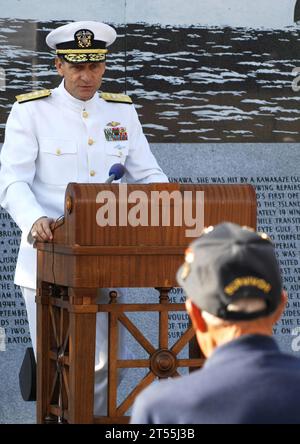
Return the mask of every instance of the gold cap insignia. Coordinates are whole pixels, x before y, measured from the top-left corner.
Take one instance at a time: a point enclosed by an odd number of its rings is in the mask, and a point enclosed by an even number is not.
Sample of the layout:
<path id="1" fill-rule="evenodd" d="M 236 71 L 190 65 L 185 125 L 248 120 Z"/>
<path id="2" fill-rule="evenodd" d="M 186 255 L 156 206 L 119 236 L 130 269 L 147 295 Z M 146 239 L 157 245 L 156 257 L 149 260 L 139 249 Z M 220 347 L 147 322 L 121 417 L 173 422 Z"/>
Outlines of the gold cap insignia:
<path id="1" fill-rule="evenodd" d="M 94 38 L 94 35 L 92 31 L 84 29 L 77 31 L 74 36 L 77 44 L 78 48 L 89 48 L 92 46 L 92 42 Z"/>

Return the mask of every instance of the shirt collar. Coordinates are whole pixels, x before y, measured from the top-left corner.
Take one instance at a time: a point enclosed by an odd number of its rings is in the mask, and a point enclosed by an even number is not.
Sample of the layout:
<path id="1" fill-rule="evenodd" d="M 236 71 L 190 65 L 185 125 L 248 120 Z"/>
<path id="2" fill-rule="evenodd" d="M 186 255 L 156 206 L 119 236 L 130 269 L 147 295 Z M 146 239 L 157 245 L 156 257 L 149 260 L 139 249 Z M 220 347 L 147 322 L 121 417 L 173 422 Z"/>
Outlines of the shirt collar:
<path id="1" fill-rule="evenodd" d="M 76 111 L 82 112 L 84 110 L 90 110 L 99 99 L 99 93 L 96 91 L 93 97 L 90 99 L 86 101 L 80 100 L 72 96 L 65 88 L 64 84 L 64 80 L 62 80 L 62 81 L 57 89 L 58 93 L 63 98 L 64 102 L 67 106 L 69 106 Z"/>

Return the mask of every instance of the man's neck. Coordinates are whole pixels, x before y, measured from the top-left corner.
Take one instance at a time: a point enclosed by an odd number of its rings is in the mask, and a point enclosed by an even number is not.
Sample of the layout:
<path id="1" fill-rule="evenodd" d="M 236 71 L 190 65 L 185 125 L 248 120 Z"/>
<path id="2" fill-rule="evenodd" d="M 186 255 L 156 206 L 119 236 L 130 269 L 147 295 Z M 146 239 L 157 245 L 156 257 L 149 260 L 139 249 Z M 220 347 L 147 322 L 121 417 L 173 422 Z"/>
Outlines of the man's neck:
<path id="1" fill-rule="evenodd" d="M 207 358 L 210 356 L 216 348 L 232 341 L 246 335 L 257 335 L 272 336 L 272 325 L 264 322 L 266 318 L 262 318 L 254 321 L 248 322 L 242 321 L 234 324 L 230 324 L 226 326 L 208 326 L 207 332 L 197 332 L 197 338 L 201 349 Z"/>

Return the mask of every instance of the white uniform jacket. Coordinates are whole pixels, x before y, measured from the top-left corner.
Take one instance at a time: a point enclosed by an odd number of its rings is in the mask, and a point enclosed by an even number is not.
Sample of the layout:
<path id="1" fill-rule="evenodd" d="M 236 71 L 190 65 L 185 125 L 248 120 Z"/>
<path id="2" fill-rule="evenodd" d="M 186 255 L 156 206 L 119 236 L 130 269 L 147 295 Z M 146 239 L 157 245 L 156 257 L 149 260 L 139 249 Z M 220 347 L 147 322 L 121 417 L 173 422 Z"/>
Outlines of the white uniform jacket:
<path id="1" fill-rule="evenodd" d="M 36 251 L 27 239 L 33 224 L 39 217 L 44 216 L 56 218 L 63 214 L 65 189 L 69 182 L 88 183 L 103 183 L 107 179 L 110 167 L 116 163 L 124 163 L 126 168 L 125 182 L 134 183 L 168 182 L 167 178 L 158 165 L 150 149 L 133 105 L 122 103 L 107 102 L 100 97 L 98 92 L 89 100 L 85 102 L 75 98 L 66 91 L 62 82 L 59 87 L 53 90 L 50 96 L 37 100 L 14 104 L 7 122 L 5 140 L 1 154 L 0 191 L 0 203 L 10 214 L 22 231 L 22 236 L 15 276 L 15 283 L 24 287 L 36 288 Z M 121 128 L 122 140 L 113 140 L 111 133 L 113 127 Z"/>

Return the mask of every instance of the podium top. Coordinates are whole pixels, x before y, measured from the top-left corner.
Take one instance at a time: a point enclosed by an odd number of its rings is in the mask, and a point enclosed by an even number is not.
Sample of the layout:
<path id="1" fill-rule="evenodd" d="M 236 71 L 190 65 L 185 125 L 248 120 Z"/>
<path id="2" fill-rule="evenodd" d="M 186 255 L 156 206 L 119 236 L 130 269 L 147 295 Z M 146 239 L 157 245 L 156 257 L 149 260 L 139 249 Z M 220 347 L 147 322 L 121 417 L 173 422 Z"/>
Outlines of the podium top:
<path id="1" fill-rule="evenodd" d="M 132 287 L 169 287 L 176 286 L 176 272 L 183 261 L 185 248 L 201 231 L 203 227 L 227 221 L 256 228 L 256 200 L 254 188 L 248 185 L 215 185 L 151 184 L 147 185 L 89 184 L 78 184 L 70 183 L 66 189 L 64 219 L 58 223 L 55 229 L 53 242 L 36 244 L 38 251 L 38 280 L 71 287 L 89 288 Z"/>
<path id="2" fill-rule="evenodd" d="M 65 196 L 65 214 L 64 219 L 55 230 L 54 243 L 63 245 L 88 247 L 97 246 L 110 247 L 133 246 L 158 247 L 185 246 L 196 237 L 200 235 L 203 227 L 227 221 L 256 228 L 256 198 L 254 188 L 250 185 L 212 185 L 156 183 L 152 184 L 84 184 L 70 183 L 67 188 Z"/>

